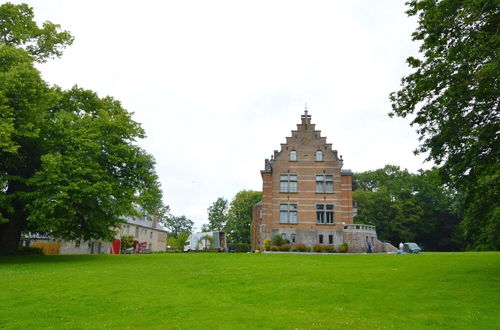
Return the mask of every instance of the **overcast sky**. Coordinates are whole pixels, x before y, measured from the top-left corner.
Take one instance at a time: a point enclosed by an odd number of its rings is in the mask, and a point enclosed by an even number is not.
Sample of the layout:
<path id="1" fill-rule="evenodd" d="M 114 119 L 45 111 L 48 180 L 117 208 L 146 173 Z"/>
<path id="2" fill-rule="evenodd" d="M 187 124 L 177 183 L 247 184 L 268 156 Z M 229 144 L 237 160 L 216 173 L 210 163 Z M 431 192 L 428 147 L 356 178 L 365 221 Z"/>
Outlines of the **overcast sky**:
<path id="1" fill-rule="evenodd" d="M 406 17 L 404 1 L 352 1 L 68 1 L 26 1 L 34 9 L 37 20 L 56 22 L 75 36 L 74 44 L 65 50 L 63 57 L 39 66 L 46 81 L 68 89 L 75 84 L 118 99 L 144 127 L 149 137 L 139 143 L 155 157 L 166 203 L 175 215 L 185 215 L 194 220 L 198 230 L 207 218 L 207 208 L 220 196 L 230 199 L 242 189 L 262 190 L 260 173 L 265 161 L 296 126 L 307 102 L 312 121 L 344 159 L 344 167 L 356 172 L 376 169 L 388 164 L 398 165 L 411 171 L 432 166 L 411 152 L 418 146 L 417 135 L 407 119 L 390 119 L 387 114 L 390 110 L 389 93 L 398 89 L 401 77 L 409 72 L 404 59 L 417 53 L 418 45 L 409 40 L 416 21 Z"/>

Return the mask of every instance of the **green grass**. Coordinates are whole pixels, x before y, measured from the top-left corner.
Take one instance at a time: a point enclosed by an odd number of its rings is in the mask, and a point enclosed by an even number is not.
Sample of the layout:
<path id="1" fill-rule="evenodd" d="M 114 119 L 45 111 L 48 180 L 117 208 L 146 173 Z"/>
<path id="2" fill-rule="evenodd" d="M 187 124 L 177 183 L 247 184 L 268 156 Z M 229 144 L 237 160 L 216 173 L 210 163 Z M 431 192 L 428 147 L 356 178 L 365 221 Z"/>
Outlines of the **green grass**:
<path id="1" fill-rule="evenodd" d="M 153 328 L 220 328 L 235 329 L 262 328 L 285 329 L 336 328 L 396 328 L 400 329 L 437 328 L 498 329 L 500 325 L 500 253 L 426 253 L 419 255 L 280 255 L 258 254 L 192 254 L 49 256 L 0 257 L 0 328 L 15 329 L 61 328 L 66 329 Z"/>

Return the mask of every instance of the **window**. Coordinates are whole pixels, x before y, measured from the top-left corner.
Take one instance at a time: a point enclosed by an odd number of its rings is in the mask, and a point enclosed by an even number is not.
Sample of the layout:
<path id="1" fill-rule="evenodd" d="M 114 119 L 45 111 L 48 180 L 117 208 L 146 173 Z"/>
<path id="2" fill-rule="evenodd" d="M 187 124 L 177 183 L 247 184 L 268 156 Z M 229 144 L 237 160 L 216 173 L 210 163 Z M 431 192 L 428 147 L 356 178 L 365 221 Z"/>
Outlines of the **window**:
<path id="1" fill-rule="evenodd" d="M 316 192 L 319 193 L 333 193 L 333 175 L 316 175 Z"/>
<path id="2" fill-rule="evenodd" d="M 291 241 L 292 243 L 296 243 L 296 235 L 297 234 L 293 233 L 291 235 Z"/>
<path id="3" fill-rule="evenodd" d="M 280 192 L 286 192 L 293 193 L 297 192 L 297 175 L 295 174 L 284 174 L 280 175 Z"/>
<path id="4" fill-rule="evenodd" d="M 75 248 L 79 248 L 80 246 L 80 241 L 79 240 L 75 242 Z"/>
<path id="5" fill-rule="evenodd" d="M 150 239 L 154 238 L 153 237 L 153 231 L 151 231 L 150 234 Z"/>
<path id="6" fill-rule="evenodd" d="M 287 238 L 287 237 L 286 233 L 282 233 L 281 235 L 283 240 L 286 240 Z"/>
<path id="7" fill-rule="evenodd" d="M 297 223 L 297 204 L 280 204 L 280 223 L 293 223 L 293 224 Z"/>
<path id="8" fill-rule="evenodd" d="M 135 238 L 138 238 L 139 236 L 139 227 L 136 227 L 135 230 Z"/>
<path id="9" fill-rule="evenodd" d="M 319 151 L 316 151 L 316 161 L 323 161 L 323 152 L 321 150 L 317 150 Z"/>
<path id="10" fill-rule="evenodd" d="M 321 233 L 319 236 L 319 244 L 323 244 L 323 236 Z"/>
<path id="11" fill-rule="evenodd" d="M 128 236 L 130 231 L 130 225 L 126 225 L 125 230 L 125 236 Z"/>
<path id="12" fill-rule="evenodd" d="M 317 204 L 316 207 L 317 219 L 317 223 L 320 224 L 333 224 L 334 222 L 334 205 L 330 204 L 324 204 L 326 205 L 321 204 Z"/>
<path id="13" fill-rule="evenodd" d="M 333 244 L 333 235 L 328 235 L 328 238 L 329 244 Z"/>
<path id="14" fill-rule="evenodd" d="M 297 152 L 294 150 L 293 149 L 290 153 L 290 161 L 297 161 Z"/>

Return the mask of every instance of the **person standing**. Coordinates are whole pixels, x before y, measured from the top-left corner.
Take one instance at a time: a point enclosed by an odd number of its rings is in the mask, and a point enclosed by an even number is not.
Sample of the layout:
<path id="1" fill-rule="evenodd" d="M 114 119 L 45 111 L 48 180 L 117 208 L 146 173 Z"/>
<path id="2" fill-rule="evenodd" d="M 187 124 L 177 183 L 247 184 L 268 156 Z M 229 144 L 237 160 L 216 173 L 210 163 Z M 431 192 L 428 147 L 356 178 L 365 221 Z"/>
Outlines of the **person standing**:
<path id="1" fill-rule="evenodd" d="M 367 244 L 368 246 L 368 253 L 372 253 L 373 249 L 372 246 L 372 244 L 369 240 Z"/>
<path id="2" fill-rule="evenodd" d="M 403 252 L 404 246 L 405 245 L 401 242 L 400 241 L 399 248 L 400 252 Z"/>

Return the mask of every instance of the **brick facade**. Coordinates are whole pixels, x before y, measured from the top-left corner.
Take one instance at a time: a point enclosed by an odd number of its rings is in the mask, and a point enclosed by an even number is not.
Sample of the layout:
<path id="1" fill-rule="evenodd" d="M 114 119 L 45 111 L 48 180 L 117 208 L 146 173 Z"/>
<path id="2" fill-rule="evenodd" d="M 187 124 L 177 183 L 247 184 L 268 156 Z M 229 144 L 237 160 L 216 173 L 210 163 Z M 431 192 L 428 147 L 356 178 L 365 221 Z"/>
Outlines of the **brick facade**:
<path id="1" fill-rule="evenodd" d="M 353 225 L 352 180 L 352 171 L 342 170 L 343 164 L 342 158 L 316 127 L 311 121 L 311 117 L 306 110 L 301 117 L 301 122 L 281 146 L 280 150 L 275 150 L 271 158 L 265 160 L 265 168 L 261 172 L 263 183 L 263 200 L 254 206 L 252 225 L 252 249 L 262 249 L 264 239 L 273 237 L 278 234 L 289 240 L 292 244 L 303 243 L 309 246 L 319 243 L 340 245 L 348 238 L 348 244 L 354 237 L 352 250 L 362 251 L 366 247 L 356 241 L 377 241 L 376 232 L 372 226 L 364 226 L 362 230 Z M 348 234 L 344 235 L 347 229 Z"/>

